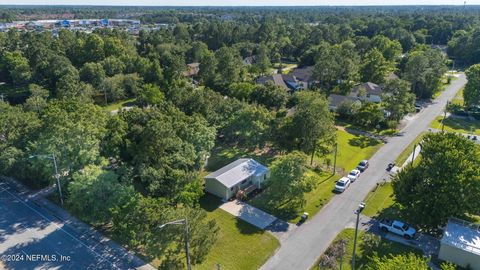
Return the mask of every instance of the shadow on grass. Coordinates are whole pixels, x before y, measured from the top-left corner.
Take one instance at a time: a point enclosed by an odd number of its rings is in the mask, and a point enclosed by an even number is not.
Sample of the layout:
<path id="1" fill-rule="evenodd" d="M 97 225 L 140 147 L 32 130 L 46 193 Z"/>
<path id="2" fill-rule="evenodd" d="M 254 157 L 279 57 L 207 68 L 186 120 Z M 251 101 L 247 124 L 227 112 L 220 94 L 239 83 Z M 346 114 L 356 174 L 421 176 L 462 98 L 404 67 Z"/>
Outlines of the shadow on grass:
<path id="1" fill-rule="evenodd" d="M 472 132 L 473 132 L 477 129 L 480 129 L 480 121 L 473 121 L 466 119 L 459 118 L 455 118 L 450 116 L 446 118 L 444 122 L 445 126 L 446 126 L 454 130 L 458 130 L 459 132 L 466 131 L 467 133 Z M 442 120 L 443 119 L 438 119 L 440 120 L 436 120 L 441 127 Z"/>
<path id="2" fill-rule="evenodd" d="M 219 206 L 223 203 L 220 198 L 217 197 L 208 193 L 206 193 L 200 198 L 199 203 L 201 208 L 208 212 L 212 212 L 219 208 Z"/>
<path id="3" fill-rule="evenodd" d="M 349 140 L 349 144 L 352 146 L 363 148 L 365 148 L 375 146 L 379 144 L 380 143 L 378 140 L 371 138 L 363 136 L 358 136 Z"/>

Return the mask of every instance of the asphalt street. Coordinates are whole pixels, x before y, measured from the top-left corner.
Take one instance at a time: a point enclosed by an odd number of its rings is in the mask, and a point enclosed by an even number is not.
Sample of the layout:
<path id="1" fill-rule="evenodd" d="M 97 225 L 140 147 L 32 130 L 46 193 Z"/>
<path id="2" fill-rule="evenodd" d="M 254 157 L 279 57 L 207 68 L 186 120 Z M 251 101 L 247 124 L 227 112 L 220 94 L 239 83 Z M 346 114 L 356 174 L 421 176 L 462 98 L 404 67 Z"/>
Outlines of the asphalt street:
<path id="1" fill-rule="evenodd" d="M 276 252 L 260 269 L 266 270 L 297 270 L 310 269 L 318 258 L 341 231 L 354 221 L 355 217 L 354 212 L 360 203 L 377 183 L 389 177 L 385 169 L 388 163 L 392 162 L 418 135 L 427 130 L 430 124 L 437 116 L 442 115 L 447 101 L 452 99 L 456 93 L 466 82 L 465 76 L 461 75 L 458 79 L 454 80 L 450 86 L 431 104 L 419 113 L 400 131 L 400 135 L 389 138 L 387 143 L 378 150 L 370 160 L 370 166 L 363 175 L 342 194 L 337 195 L 317 214 L 304 224 L 292 232 L 286 239 L 281 242 L 281 246 Z"/>
<path id="2" fill-rule="evenodd" d="M 17 191 L 15 186 L 7 182 L 0 182 L 0 269 L 30 270 L 37 269 L 154 269 L 119 246 L 84 224 L 74 220 L 64 220 L 38 204 L 35 200 L 30 200 L 24 193 Z"/>

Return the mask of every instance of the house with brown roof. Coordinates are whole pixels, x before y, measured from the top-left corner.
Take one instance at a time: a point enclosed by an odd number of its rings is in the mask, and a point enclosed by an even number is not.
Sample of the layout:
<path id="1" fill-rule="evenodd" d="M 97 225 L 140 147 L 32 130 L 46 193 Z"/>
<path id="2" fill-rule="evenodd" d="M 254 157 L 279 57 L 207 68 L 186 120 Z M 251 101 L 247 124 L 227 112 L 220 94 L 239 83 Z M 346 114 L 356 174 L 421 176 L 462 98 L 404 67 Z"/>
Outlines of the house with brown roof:
<path id="1" fill-rule="evenodd" d="M 200 63 L 189 63 L 191 64 L 187 64 L 187 70 L 183 72 L 183 75 L 186 77 L 193 77 L 198 75 L 200 68 Z"/>
<path id="2" fill-rule="evenodd" d="M 272 82 L 274 85 L 279 86 L 283 88 L 287 91 L 290 91 L 290 89 L 285 82 L 283 78 L 282 74 L 274 74 L 270 76 L 259 77 L 256 81 L 257 84 L 261 84 L 264 85 L 268 82 Z"/>

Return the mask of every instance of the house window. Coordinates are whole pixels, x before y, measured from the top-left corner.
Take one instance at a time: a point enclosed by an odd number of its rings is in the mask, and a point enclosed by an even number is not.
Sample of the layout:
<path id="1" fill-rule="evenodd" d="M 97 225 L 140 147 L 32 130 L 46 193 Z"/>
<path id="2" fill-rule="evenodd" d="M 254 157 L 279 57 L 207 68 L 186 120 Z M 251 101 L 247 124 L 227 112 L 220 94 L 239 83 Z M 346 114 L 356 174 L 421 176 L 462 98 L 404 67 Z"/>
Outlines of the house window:
<path id="1" fill-rule="evenodd" d="M 233 191 L 234 187 L 231 187 L 230 190 Z"/>
<path id="2" fill-rule="evenodd" d="M 268 179 L 267 178 L 267 175 L 265 173 L 264 175 L 264 180 Z"/>
<path id="3" fill-rule="evenodd" d="M 248 180 L 243 180 L 241 183 L 242 185 L 246 183 L 247 181 Z"/>

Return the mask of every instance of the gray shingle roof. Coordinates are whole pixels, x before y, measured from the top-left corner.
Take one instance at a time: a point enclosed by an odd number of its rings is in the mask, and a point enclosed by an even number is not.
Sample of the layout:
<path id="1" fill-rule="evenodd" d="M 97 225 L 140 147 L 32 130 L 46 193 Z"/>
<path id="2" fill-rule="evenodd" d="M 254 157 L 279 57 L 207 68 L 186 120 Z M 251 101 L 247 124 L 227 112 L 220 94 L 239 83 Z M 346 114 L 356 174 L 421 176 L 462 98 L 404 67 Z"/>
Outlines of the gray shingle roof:
<path id="1" fill-rule="evenodd" d="M 251 176 L 256 175 L 260 175 L 268 171 L 268 168 L 253 159 L 249 158 L 243 158 L 237 160 L 206 176 L 205 178 L 211 179 L 215 179 L 221 183 L 228 188 L 232 187 Z"/>
<path id="2" fill-rule="evenodd" d="M 296 77 L 297 80 L 305 82 L 309 82 L 312 81 L 312 77 L 314 69 L 314 66 L 305 66 L 307 67 L 297 68 L 288 73 Z"/>
<path id="3" fill-rule="evenodd" d="M 382 93 L 382 88 L 378 85 L 374 83 L 370 82 L 366 82 L 358 85 L 353 88 L 353 92 L 357 92 L 362 88 L 364 88 L 366 90 L 367 94 L 375 95 L 379 95 L 379 97 Z"/>

